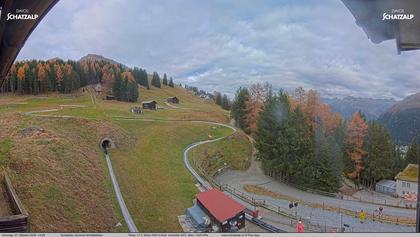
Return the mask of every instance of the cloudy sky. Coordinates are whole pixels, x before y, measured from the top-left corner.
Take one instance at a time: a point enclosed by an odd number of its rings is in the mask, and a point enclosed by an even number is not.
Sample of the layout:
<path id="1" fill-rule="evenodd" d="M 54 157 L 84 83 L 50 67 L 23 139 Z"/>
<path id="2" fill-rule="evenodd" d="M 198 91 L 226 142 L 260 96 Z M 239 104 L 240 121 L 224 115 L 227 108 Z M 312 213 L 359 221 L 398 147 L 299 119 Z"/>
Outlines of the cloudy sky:
<path id="1" fill-rule="evenodd" d="M 405 96 L 420 91 L 420 51 L 405 52 L 398 56 L 394 39 L 374 45 L 356 24 L 352 15 L 340 0 L 305 0 L 239 1 L 217 0 L 200 1 L 192 0 L 134 0 L 60 0 L 35 30 L 20 53 L 17 59 L 47 59 L 55 57 L 66 59 L 77 59 L 89 53 L 99 54 L 130 66 L 139 66 L 151 72 L 167 73 L 179 83 L 197 86 L 208 91 L 219 90 L 232 96 L 236 88 L 258 82 L 269 82 L 276 88 L 283 88 L 290 91 L 297 86 L 316 89 L 325 97 L 341 97 L 349 95 L 364 97 L 400 99 Z"/>

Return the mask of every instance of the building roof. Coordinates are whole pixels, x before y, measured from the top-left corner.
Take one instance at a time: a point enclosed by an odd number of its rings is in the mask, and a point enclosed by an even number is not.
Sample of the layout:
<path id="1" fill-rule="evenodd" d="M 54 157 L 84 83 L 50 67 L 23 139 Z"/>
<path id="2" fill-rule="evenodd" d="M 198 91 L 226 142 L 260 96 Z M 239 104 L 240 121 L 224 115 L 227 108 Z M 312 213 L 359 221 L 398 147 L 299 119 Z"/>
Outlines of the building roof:
<path id="1" fill-rule="evenodd" d="M 0 16 L 1 14 L 0 23 L 0 87 L 1 87 L 6 78 L 8 72 L 16 57 L 30 35 L 39 23 L 48 12 L 59 0 L 32 1 L 34 0 L 0 0 Z M 16 13 L 16 9 L 26 9 L 31 15 L 36 14 L 39 16 L 36 20 L 7 20 L 7 13 Z"/>
<path id="2" fill-rule="evenodd" d="M 226 195 L 222 192 L 216 189 L 213 189 L 197 194 L 197 200 L 208 210 L 210 214 L 220 222 L 223 222 L 235 216 L 239 213 L 245 210 L 245 206 L 244 206 L 238 202 Z"/>
<path id="3" fill-rule="evenodd" d="M 153 100 L 151 101 L 143 101 L 142 104 L 153 103 L 157 103 L 157 102 Z"/>
<path id="4" fill-rule="evenodd" d="M 417 0 L 367 0 L 342 0 L 342 1 L 352 14 L 356 20 L 356 24 L 361 27 L 371 41 L 376 44 L 386 40 L 396 39 L 396 41 L 398 52 L 409 50 L 420 49 L 420 29 L 419 27 L 420 21 L 417 16 L 420 12 L 420 2 Z M 392 13 L 392 9 L 401 9 L 405 12 L 402 14 L 412 14 L 416 16 L 413 19 L 409 20 L 383 20 L 384 14 Z"/>
<path id="5" fill-rule="evenodd" d="M 418 180 L 418 165 L 414 164 L 408 164 L 406 168 L 401 172 L 399 172 L 395 178 L 396 180 L 400 180 L 413 182 L 417 182 Z"/>
<path id="6" fill-rule="evenodd" d="M 396 182 L 392 180 L 382 180 L 378 182 L 377 181 L 376 185 L 381 186 L 392 188 L 394 188 L 395 190 L 396 186 Z"/>
<path id="7" fill-rule="evenodd" d="M 206 226 L 206 220 L 210 220 L 209 218 L 197 204 L 194 205 L 194 206 L 187 209 L 187 215 L 193 220 L 194 224 L 195 224 L 200 227 Z"/>

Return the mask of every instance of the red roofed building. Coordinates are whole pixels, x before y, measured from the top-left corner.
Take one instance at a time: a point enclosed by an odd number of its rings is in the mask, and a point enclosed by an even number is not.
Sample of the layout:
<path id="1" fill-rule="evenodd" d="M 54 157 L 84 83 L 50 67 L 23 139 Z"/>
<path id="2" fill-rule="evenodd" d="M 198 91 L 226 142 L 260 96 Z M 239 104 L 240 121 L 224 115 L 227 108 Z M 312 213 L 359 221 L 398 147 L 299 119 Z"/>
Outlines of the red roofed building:
<path id="1" fill-rule="evenodd" d="M 222 192 L 216 189 L 211 190 L 199 193 L 196 197 L 197 203 L 209 216 L 212 220 L 213 223 L 218 225 L 221 232 L 227 232 L 236 231 L 244 227 L 245 227 L 245 206 L 226 195 Z"/>

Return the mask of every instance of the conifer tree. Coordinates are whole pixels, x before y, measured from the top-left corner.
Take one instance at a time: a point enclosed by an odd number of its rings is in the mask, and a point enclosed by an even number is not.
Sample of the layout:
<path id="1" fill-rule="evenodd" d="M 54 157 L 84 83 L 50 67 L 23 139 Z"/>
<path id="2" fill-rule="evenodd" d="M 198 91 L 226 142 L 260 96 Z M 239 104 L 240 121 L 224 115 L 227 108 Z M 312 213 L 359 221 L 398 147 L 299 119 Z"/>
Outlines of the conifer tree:
<path id="1" fill-rule="evenodd" d="M 172 77 L 171 77 L 169 81 L 169 84 L 168 85 L 173 88 L 174 88 L 174 83 Z M 182 87 L 182 86 L 181 85 L 181 87 Z"/>
<path id="2" fill-rule="evenodd" d="M 226 110 L 230 110 L 230 102 L 226 94 L 224 94 L 222 98 L 222 102 L 221 107 Z"/>
<path id="3" fill-rule="evenodd" d="M 221 106 L 222 104 L 222 97 L 221 93 L 216 91 L 215 94 L 215 102 L 216 104 Z"/>
<path id="4" fill-rule="evenodd" d="M 165 73 L 163 77 L 163 85 L 167 85 L 166 86 L 168 85 L 168 81 L 166 73 Z"/>
<path id="5" fill-rule="evenodd" d="M 130 102 L 136 102 L 138 98 L 139 94 L 138 91 L 138 87 L 137 83 L 133 80 L 131 80 L 128 82 L 127 89 L 127 100 Z"/>
<path id="6" fill-rule="evenodd" d="M 246 107 L 246 100 L 248 99 L 249 95 L 247 88 L 244 88 L 240 87 L 236 92 L 234 100 L 232 104 L 231 112 L 231 116 L 235 121 L 238 127 L 245 131 L 245 132 L 249 132 L 248 127 L 246 121 L 246 112 L 247 114 Z"/>
<path id="7" fill-rule="evenodd" d="M 122 81 L 119 73 L 116 73 L 114 82 L 112 87 L 112 91 L 114 96 L 117 100 L 121 100 L 120 90 L 122 83 Z"/>
<path id="8" fill-rule="evenodd" d="M 405 161 L 406 159 L 406 164 L 419 164 L 420 157 L 419 150 L 418 139 L 419 138 L 415 137 L 410 144 L 407 151 Z"/>
<path id="9" fill-rule="evenodd" d="M 151 83 L 154 87 L 161 88 L 161 83 L 160 78 L 157 72 L 154 72 L 153 74 Z"/>
<path id="10" fill-rule="evenodd" d="M 120 96 L 120 100 L 123 101 L 127 101 L 127 92 L 128 80 L 125 76 L 125 78 L 123 78 L 120 88 L 119 92 Z"/>

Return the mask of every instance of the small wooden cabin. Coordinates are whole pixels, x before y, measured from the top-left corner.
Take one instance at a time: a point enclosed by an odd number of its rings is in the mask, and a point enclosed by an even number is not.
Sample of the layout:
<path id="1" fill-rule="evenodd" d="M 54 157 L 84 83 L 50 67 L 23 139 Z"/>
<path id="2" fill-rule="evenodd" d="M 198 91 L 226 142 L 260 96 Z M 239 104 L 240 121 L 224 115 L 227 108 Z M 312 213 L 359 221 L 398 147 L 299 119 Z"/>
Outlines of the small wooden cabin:
<path id="1" fill-rule="evenodd" d="M 167 102 L 170 103 L 178 104 L 179 103 L 179 99 L 178 98 L 174 96 L 175 97 L 171 97 L 167 98 Z"/>
<path id="2" fill-rule="evenodd" d="M 115 100 L 115 96 L 111 95 L 106 95 L 106 100 Z"/>
<path id="3" fill-rule="evenodd" d="M 153 100 L 154 101 L 143 101 L 142 104 L 142 108 L 145 109 L 156 110 L 157 108 L 157 102 Z"/>

